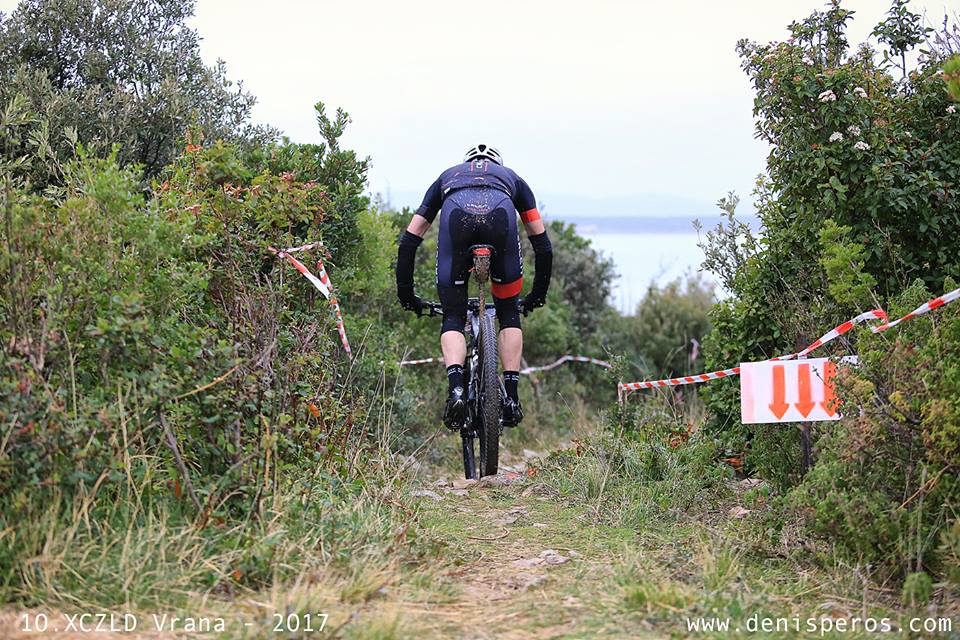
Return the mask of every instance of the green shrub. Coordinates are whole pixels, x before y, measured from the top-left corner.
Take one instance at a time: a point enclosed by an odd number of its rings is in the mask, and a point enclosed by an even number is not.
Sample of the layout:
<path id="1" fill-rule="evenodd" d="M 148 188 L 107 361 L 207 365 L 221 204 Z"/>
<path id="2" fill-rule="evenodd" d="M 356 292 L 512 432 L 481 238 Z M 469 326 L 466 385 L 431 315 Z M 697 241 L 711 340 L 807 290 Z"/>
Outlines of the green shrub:
<path id="1" fill-rule="evenodd" d="M 0 591 L 22 595 L 37 585 L 29 560 L 47 543 L 31 529 L 77 518 L 75 505 L 84 504 L 84 531 L 90 545 L 112 528 L 148 527 L 145 514 L 163 511 L 167 528 L 260 522 L 281 492 L 310 494 L 317 479 L 352 492 L 354 465 L 368 455 L 366 426 L 373 397 L 381 390 L 379 358 L 360 351 L 356 365 L 348 366 L 327 304 L 307 281 L 266 249 L 322 241 L 335 284 L 342 269 L 345 283 L 360 260 L 376 263 L 377 244 L 359 250 L 368 203 L 361 193 L 366 165 L 336 146 L 346 115 L 331 124 L 318 104 L 318 119 L 327 144 L 293 153 L 289 144 L 269 146 L 264 152 L 309 162 L 312 180 L 299 180 L 289 161 L 281 174 L 265 170 L 241 150 L 220 142 L 182 154 L 146 196 L 136 168 L 119 168 L 115 157 L 96 159 L 84 154 L 64 166 L 64 198 L 41 198 L 5 174 L 0 225 L 0 267 L 5 275 L 0 292 L 0 420 L 8 427 L 0 449 L 0 528 L 6 531 L 0 553 Z M 241 571 L 250 585 L 275 575 L 273 550 L 237 538 L 228 543 L 247 547 L 250 554 Z M 331 539 L 351 540 L 358 523 L 347 520 L 345 532 L 330 531 Z"/>
<path id="2" fill-rule="evenodd" d="M 63 185 L 62 166 L 72 159 L 77 142 L 103 156 L 115 146 L 119 165 L 137 165 L 146 177 L 157 176 L 174 159 L 186 129 L 191 123 L 197 127 L 195 142 L 229 139 L 259 143 L 276 135 L 271 129 L 250 127 L 249 119 L 255 98 L 227 79 L 223 61 L 208 67 L 200 57 L 200 36 L 186 24 L 194 13 L 194 2 L 80 0 L 66 4 L 49 0 L 23 0 L 9 15 L 0 15 L 0 104 L 5 105 L 19 93 L 29 109 L 45 118 L 30 125 L 31 138 L 41 141 L 48 154 L 31 163 L 29 174 L 34 188 Z M 30 150 L 30 144 L 2 149 L 4 158 L 15 158 Z"/>
<path id="3" fill-rule="evenodd" d="M 745 70 L 754 84 L 758 136 L 772 146 L 755 194 L 764 234 L 760 243 L 729 225 L 706 237 L 707 267 L 717 270 L 732 296 L 716 307 L 711 318 L 715 329 L 704 344 L 707 369 L 725 368 L 798 350 L 855 314 L 891 300 L 919 277 L 930 289 L 938 292 L 945 276 L 959 272 L 957 235 L 944 232 L 960 224 L 960 206 L 952 194 L 960 176 L 956 159 L 960 153 L 959 120 L 947 110 L 951 102 L 938 75 L 946 46 L 933 46 L 917 68 L 894 75 L 891 64 L 917 43 L 917 17 L 897 2 L 878 31 L 889 48 L 882 61 L 868 45 L 850 49 L 844 31 L 853 14 L 835 2 L 791 26 L 789 41 L 760 44 L 742 40 L 737 47 Z M 711 415 L 710 429 L 728 450 L 746 451 L 749 465 L 784 488 L 798 482 L 795 429 L 740 425 L 738 391 L 736 380 L 713 382 L 703 394 Z M 842 341 L 813 355 L 843 353 Z"/>
<path id="4" fill-rule="evenodd" d="M 960 505 L 960 488 L 955 471 L 960 459 L 960 308 L 948 306 L 905 323 L 888 332 L 872 335 L 864 331 L 858 341 L 863 366 L 843 372 L 840 385 L 843 420 L 823 428 L 824 435 L 817 444 L 817 465 L 787 497 L 805 514 L 813 531 L 834 541 L 840 554 L 854 561 L 868 562 L 886 572 L 903 576 L 921 571 L 949 578 L 954 557 L 947 542 Z M 892 304 L 891 313 L 899 316 L 933 297 L 919 280 Z M 948 289 L 956 288 L 956 283 L 948 278 L 943 286 Z"/>

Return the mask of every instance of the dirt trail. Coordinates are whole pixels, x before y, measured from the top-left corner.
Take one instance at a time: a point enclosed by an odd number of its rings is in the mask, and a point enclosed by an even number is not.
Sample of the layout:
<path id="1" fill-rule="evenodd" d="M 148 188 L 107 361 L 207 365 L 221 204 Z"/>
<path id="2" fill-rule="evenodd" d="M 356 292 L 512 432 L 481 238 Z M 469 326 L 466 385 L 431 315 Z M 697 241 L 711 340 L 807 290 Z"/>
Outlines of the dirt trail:
<path id="1" fill-rule="evenodd" d="M 429 598 L 405 608 L 404 619 L 426 634 L 450 638 L 555 638 L 636 637 L 648 634 L 639 620 L 627 620 L 616 614 L 617 608 L 606 587 L 615 579 L 614 561 L 620 562 L 630 535 L 627 531 L 595 525 L 585 509 L 565 506 L 528 472 L 525 461 L 514 459 L 513 464 L 503 465 L 500 475 L 477 481 L 440 478 L 414 493 L 421 498 L 421 523 L 446 543 L 445 563 L 433 573 L 433 587 L 447 597 Z"/>

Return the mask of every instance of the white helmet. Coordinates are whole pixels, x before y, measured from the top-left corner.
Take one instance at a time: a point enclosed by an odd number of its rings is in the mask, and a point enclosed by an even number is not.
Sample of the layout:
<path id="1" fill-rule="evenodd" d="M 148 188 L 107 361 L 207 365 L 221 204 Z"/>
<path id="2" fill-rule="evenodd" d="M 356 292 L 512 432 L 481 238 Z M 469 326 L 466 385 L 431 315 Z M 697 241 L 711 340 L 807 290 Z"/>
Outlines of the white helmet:
<path id="1" fill-rule="evenodd" d="M 482 157 L 487 158 L 499 165 L 503 164 L 502 156 L 496 148 L 485 144 L 478 144 L 467 151 L 464 157 L 464 162 L 468 162 L 476 158 Z"/>

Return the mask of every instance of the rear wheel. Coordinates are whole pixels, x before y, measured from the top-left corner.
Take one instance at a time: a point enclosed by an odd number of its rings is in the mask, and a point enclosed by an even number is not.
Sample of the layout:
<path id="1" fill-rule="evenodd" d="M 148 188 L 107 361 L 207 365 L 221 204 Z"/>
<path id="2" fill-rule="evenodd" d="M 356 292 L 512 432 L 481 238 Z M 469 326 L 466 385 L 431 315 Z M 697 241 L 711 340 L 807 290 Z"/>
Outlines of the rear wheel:
<path id="1" fill-rule="evenodd" d="M 497 338 L 490 315 L 484 312 L 480 319 L 479 344 L 480 370 L 478 378 L 480 383 L 478 408 L 482 423 L 479 428 L 480 476 L 495 475 L 498 470 L 500 424 L 502 406 L 497 366 Z"/>

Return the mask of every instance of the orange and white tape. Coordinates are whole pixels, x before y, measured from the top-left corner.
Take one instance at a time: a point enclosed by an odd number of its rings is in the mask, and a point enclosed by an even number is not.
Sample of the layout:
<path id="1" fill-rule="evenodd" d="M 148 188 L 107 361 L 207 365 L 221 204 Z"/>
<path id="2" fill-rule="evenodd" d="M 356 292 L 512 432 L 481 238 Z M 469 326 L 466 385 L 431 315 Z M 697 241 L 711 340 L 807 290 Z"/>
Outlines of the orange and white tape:
<path id="1" fill-rule="evenodd" d="M 786 360 L 804 356 L 844 334 L 856 325 L 866 321 L 879 320 L 884 323 L 870 328 L 872 332 L 877 333 L 891 328 L 902 322 L 931 311 L 960 298 L 960 287 L 929 301 L 895 321 L 889 322 L 886 312 L 881 309 L 876 309 L 862 313 L 848 321 L 832 329 L 804 349 L 798 352 L 768 359 L 771 361 Z M 622 402 L 627 394 L 635 390 L 694 384 L 705 382 L 716 379 L 739 375 L 740 366 L 728 369 L 690 376 L 657 380 L 626 383 L 618 383 L 618 399 Z"/>
<path id="2" fill-rule="evenodd" d="M 352 357 L 352 351 L 346 333 L 341 310 L 336 296 L 332 294 L 332 285 L 321 260 L 317 259 L 318 276 L 313 275 L 304 265 L 291 254 L 296 252 L 309 250 L 323 245 L 318 242 L 296 247 L 279 250 L 271 246 L 267 249 L 279 257 L 283 257 L 307 279 L 330 303 L 334 310 L 338 332 L 343 346 L 348 356 Z"/>

